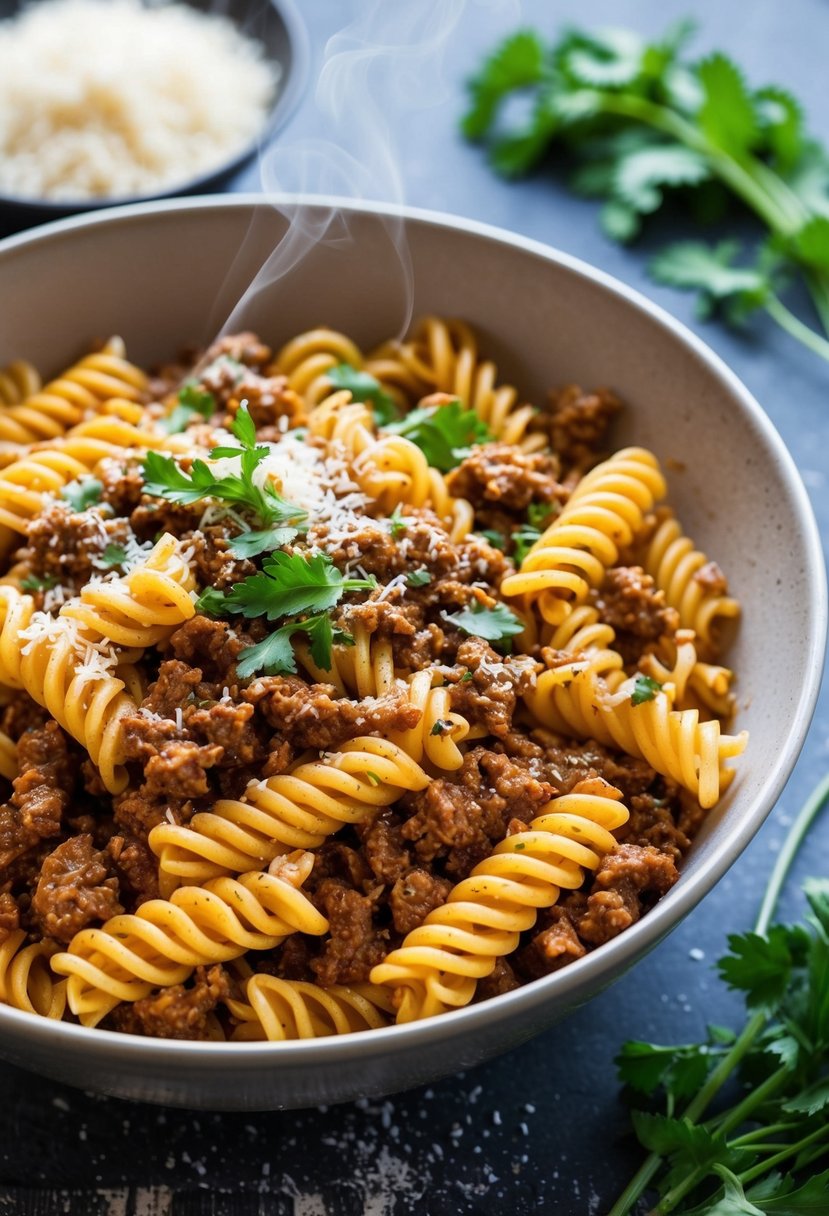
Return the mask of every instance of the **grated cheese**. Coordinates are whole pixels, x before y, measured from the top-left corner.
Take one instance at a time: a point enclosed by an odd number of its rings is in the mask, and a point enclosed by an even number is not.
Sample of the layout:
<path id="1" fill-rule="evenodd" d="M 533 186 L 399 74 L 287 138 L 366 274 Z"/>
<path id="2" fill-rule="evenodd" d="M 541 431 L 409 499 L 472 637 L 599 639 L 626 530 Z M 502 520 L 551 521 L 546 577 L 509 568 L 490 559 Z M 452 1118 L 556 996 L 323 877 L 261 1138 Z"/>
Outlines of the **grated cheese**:
<path id="1" fill-rule="evenodd" d="M 0 191 L 22 198 L 79 199 L 153 194 L 219 168 L 256 138 L 275 92 L 279 69 L 265 60 L 262 44 L 243 35 L 227 17 L 198 11 L 188 4 L 142 4 L 140 0 L 47 0 L 0 24 Z"/>

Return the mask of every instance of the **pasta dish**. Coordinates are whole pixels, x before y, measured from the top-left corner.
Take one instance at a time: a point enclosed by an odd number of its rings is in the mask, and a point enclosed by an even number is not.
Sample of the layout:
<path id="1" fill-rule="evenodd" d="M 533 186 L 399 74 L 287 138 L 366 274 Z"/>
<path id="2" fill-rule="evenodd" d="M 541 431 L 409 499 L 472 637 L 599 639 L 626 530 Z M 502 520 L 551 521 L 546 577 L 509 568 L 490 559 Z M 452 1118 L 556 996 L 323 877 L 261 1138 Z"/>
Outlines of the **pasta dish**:
<path id="1" fill-rule="evenodd" d="M 364 354 L 346 335 L 324 328 L 301 334 L 275 353 L 252 333 L 236 334 L 149 373 L 133 364 L 115 337 L 45 384 L 26 361 L 0 368 L 0 774 L 0 1001 L 29 1013 L 137 1035 L 266 1041 L 336 1034 L 440 1015 L 515 988 L 572 963 L 627 929 L 670 889 L 698 828 L 731 780 L 747 735 L 730 733 L 733 673 L 721 663 L 725 634 L 740 610 L 718 565 L 697 549 L 666 501 L 666 476 L 649 450 L 609 447 L 609 427 L 621 404 L 610 391 L 564 386 L 537 407 L 501 380 L 466 323 L 427 316 L 409 337 Z"/>

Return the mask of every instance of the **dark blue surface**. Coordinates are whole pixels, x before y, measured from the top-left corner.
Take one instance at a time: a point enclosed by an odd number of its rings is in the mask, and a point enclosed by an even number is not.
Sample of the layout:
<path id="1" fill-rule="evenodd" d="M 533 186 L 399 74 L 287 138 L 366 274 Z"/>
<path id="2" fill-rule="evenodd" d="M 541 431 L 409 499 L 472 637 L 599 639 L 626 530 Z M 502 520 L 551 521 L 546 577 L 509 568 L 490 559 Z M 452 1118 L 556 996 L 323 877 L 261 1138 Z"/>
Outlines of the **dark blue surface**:
<path id="1" fill-rule="evenodd" d="M 86 1190 L 62 1210 L 144 1216 L 275 1213 L 293 1216 L 495 1213 L 603 1214 L 641 1159 L 629 1135 L 613 1067 L 614 1052 L 629 1037 L 686 1042 L 702 1034 L 707 1021 L 734 1022 L 740 1007 L 711 973 L 729 932 L 749 927 L 788 822 L 827 767 L 829 712 L 824 694 L 803 754 L 777 809 L 739 862 L 683 925 L 626 978 L 556 1029 L 488 1066 L 384 1103 L 268 1115 L 192 1115 L 94 1098 L 1 1065 L 0 1154 L 0 1213 L 59 1211 L 57 1191 Z M 493 178 L 478 150 L 462 144 L 455 131 L 463 100 L 462 81 L 500 34 L 524 22 L 550 32 L 554 23 L 631 24 L 653 34 L 690 10 L 700 22 L 699 49 L 722 47 L 740 60 L 753 84 L 781 83 L 800 96 L 814 132 L 829 142 L 829 107 L 824 60 L 829 14 L 822 0 L 756 0 L 750 5 L 646 0 L 625 7 L 608 0 L 488 5 L 469 1 L 440 58 L 437 47 L 407 75 L 402 68 L 383 103 L 402 180 L 397 188 L 387 162 L 357 123 L 363 109 L 353 93 L 336 99 L 340 124 L 320 114 L 312 90 L 282 137 L 270 171 L 283 187 L 349 192 L 340 175 L 319 175 L 307 141 L 349 130 L 371 163 L 376 195 L 495 223 L 572 252 L 643 291 L 695 329 L 738 373 L 770 414 L 800 467 L 824 534 L 828 523 L 827 456 L 829 430 L 829 368 L 768 324 L 743 337 L 694 320 L 690 298 L 653 285 L 644 275 L 646 244 L 623 250 L 599 234 L 593 205 L 572 198 L 550 171 L 515 186 Z M 328 38 L 353 16 L 365 19 L 369 6 L 317 0 L 302 7 L 319 65 Z M 799 915 L 798 880 L 811 873 L 829 873 L 829 818 L 813 832 L 783 901 L 783 915 Z M 409 12 L 417 5 L 386 0 L 366 27 L 382 32 L 391 9 Z M 259 188 L 258 168 L 251 166 L 233 184 L 240 189 Z M 444 19 L 455 11 L 450 0 L 435 7 Z M 92 1200 L 87 1187 L 119 1192 Z M 442 61 L 442 89 L 433 69 Z"/>

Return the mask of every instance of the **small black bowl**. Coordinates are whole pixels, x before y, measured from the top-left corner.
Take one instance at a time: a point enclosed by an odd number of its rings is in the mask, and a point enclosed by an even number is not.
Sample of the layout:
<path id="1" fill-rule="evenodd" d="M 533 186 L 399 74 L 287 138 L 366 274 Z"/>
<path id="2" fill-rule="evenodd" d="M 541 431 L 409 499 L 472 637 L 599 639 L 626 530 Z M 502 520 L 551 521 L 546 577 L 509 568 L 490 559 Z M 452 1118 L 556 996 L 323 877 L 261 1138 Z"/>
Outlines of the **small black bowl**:
<path id="1" fill-rule="evenodd" d="M 292 0 L 260 0 L 259 4 L 244 0 L 183 0 L 194 8 L 223 15 L 231 19 L 242 33 L 262 43 L 265 48 L 266 58 L 279 64 L 280 72 L 275 100 L 257 138 L 230 159 L 204 174 L 149 194 L 73 200 L 45 200 L 12 196 L 0 193 L 0 237 L 25 228 L 78 213 L 153 199 L 211 192 L 225 184 L 287 121 L 297 107 L 307 82 L 310 58 L 306 30 Z M 0 0 L 0 19 L 10 17 L 24 7 L 23 0 Z"/>

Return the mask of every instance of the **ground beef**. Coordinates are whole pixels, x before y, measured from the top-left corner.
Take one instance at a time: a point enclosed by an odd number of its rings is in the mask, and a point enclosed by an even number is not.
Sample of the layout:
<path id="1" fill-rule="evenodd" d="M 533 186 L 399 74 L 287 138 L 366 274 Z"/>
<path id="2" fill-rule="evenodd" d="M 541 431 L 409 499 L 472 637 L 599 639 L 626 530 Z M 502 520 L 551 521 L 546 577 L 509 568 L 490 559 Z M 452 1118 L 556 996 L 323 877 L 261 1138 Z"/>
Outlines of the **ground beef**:
<path id="1" fill-rule="evenodd" d="M 208 348 L 200 362 L 202 367 L 209 368 L 208 379 L 215 370 L 217 376 L 222 374 L 222 367 L 227 365 L 228 360 L 260 372 L 264 371 L 272 358 L 272 352 L 269 346 L 262 342 L 257 335 L 249 331 L 243 331 L 237 334 L 221 336 Z M 211 388 L 211 384 L 202 378 L 202 383 L 205 388 Z M 218 360 L 219 364 L 215 369 L 210 366 Z M 238 375 L 240 369 L 236 368 L 234 375 Z"/>
<path id="2" fill-rule="evenodd" d="M 555 458 L 543 453 L 528 454 L 512 444 L 490 443 L 475 448 L 450 475 L 448 485 L 452 495 L 469 500 L 476 509 L 486 503 L 495 503 L 510 510 L 524 512 L 532 501 L 547 502 L 562 501 L 566 496 L 558 482 L 559 463 Z"/>
<path id="3" fill-rule="evenodd" d="M 0 945 L 5 942 L 9 935 L 20 927 L 20 911 L 17 901 L 10 891 L 0 892 Z"/>
<path id="4" fill-rule="evenodd" d="M 501 738 L 509 732 L 519 696 L 531 687 L 535 678 L 535 663 L 524 655 L 515 660 L 498 655 L 486 641 L 480 638 L 467 638 L 458 647 L 456 662 L 467 669 L 472 679 L 462 679 L 453 685 L 451 697 L 452 709 L 474 725 L 482 725 L 488 734 Z"/>
<path id="5" fill-rule="evenodd" d="M 399 818 L 393 811 L 383 811 L 374 819 L 369 821 L 358 829 L 367 862 L 374 876 L 379 882 L 390 885 L 394 884 L 411 865 L 411 853 L 404 843 Z"/>
<path id="6" fill-rule="evenodd" d="M 425 869 L 414 867 L 399 878 L 395 883 L 389 895 L 389 904 L 396 932 L 404 935 L 420 925 L 431 911 L 445 903 L 452 889 L 453 884 L 447 880 L 436 877 Z"/>
<path id="7" fill-rule="evenodd" d="M 333 749 L 348 739 L 367 734 L 378 733 L 383 735 L 417 726 L 421 712 L 409 704 L 407 691 L 403 688 L 397 688 L 385 695 L 356 701 L 337 697 L 333 686 L 320 684 L 308 685 L 301 678 L 290 676 L 273 676 L 256 679 L 242 695 L 247 702 L 256 706 L 270 724 L 277 729 L 298 749 L 311 748 L 323 751 Z"/>
<path id="8" fill-rule="evenodd" d="M 74 760 L 69 754 L 65 737 L 56 723 L 49 722 L 43 727 L 24 734 L 18 744 L 19 775 L 13 780 L 13 792 L 10 802 L 0 805 L 0 870 L 43 840 L 60 835 L 62 820 L 75 787 L 76 769 Z"/>
<path id="9" fill-rule="evenodd" d="M 44 860 L 32 902 L 32 910 L 43 935 L 65 944 L 70 942 L 75 933 L 91 924 L 100 923 L 124 910 L 118 900 L 119 890 L 118 879 L 111 874 L 105 854 L 94 849 L 92 835 L 82 834 L 64 841 Z"/>
<path id="10" fill-rule="evenodd" d="M 318 982 L 324 986 L 367 982 L 372 967 L 381 961 L 390 948 L 387 935 L 376 928 L 373 922 L 374 901 L 335 879 L 327 879 L 319 886 L 316 897 L 319 907 L 329 921 L 329 936 L 325 938 L 321 952 L 311 963 L 311 968 Z"/>
<path id="11" fill-rule="evenodd" d="M 608 570 L 601 588 L 595 595 L 594 602 L 602 617 L 616 632 L 614 648 L 619 650 L 628 666 L 636 663 L 646 645 L 664 636 L 672 637 L 680 624 L 678 612 L 666 603 L 664 590 L 656 588 L 653 578 L 638 566 L 619 566 Z"/>
<path id="12" fill-rule="evenodd" d="M 148 899 L 158 898 L 159 893 L 158 870 L 158 860 L 144 841 L 135 837 L 116 835 L 110 839 L 106 849 L 111 867 L 118 879 L 122 899 L 128 902 L 130 907 L 137 907 Z"/>
<path id="13" fill-rule="evenodd" d="M 549 432 L 553 449 L 561 459 L 563 466 L 582 470 L 594 463 L 604 443 L 610 422 L 621 407 L 620 401 L 607 388 L 586 393 L 577 385 L 570 385 L 549 395 L 549 416 L 542 418 Z"/>
<path id="14" fill-rule="evenodd" d="M 16 742 L 27 732 L 42 729 L 49 719 L 47 712 L 35 702 L 24 692 L 18 692 L 13 698 L 10 703 L 3 708 L 0 718 L 0 729 Z"/>
<path id="15" fill-rule="evenodd" d="M 191 564 L 200 586 L 212 586 L 218 590 L 224 591 L 229 589 L 236 583 L 256 573 L 257 568 L 252 561 L 235 557 L 230 548 L 226 529 L 216 526 L 207 526 L 187 538 L 188 547 L 193 547 L 193 556 Z"/>
<path id="16" fill-rule="evenodd" d="M 109 505 L 116 516 L 129 517 L 141 502 L 144 482 L 141 467 L 141 463 L 139 459 L 106 457 L 97 466 L 96 475 L 102 484 L 101 502 Z"/>
<path id="17" fill-rule="evenodd" d="M 709 561 L 693 574 L 694 579 L 704 590 L 707 595 L 718 596 L 727 595 L 728 591 L 727 579 L 719 566 L 715 561 Z"/>
<path id="18" fill-rule="evenodd" d="M 498 958 L 492 972 L 477 983 L 474 1001 L 480 1002 L 513 990 L 521 986 L 521 982 L 511 964 L 504 958 Z"/>
<path id="19" fill-rule="evenodd" d="M 96 558 L 99 562 L 109 544 L 123 545 L 131 534 L 126 520 L 119 518 L 106 518 L 97 511 L 74 512 L 69 504 L 55 501 L 27 524 L 27 549 L 23 551 L 32 574 L 38 578 L 58 582 L 76 592 L 86 584 L 94 574 L 100 575 L 101 569 L 95 565 Z"/>
<path id="20" fill-rule="evenodd" d="M 579 938 L 573 922 L 565 909 L 559 906 L 541 911 L 536 929 L 529 943 L 519 951 L 515 961 L 520 974 L 526 980 L 532 980 L 560 969 L 586 954 L 587 950 Z"/>
<path id="21" fill-rule="evenodd" d="M 176 659 L 199 669 L 204 679 L 223 687 L 236 683 L 236 665 L 240 652 L 250 643 L 241 631 L 224 621 L 216 621 L 202 615 L 196 615 L 175 631 L 170 640 L 170 648 Z"/>
<path id="22" fill-rule="evenodd" d="M 133 1003 L 119 1005 L 107 1019 L 111 1028 L 122 1032 L 160 1038 L 187 1040 L 204 1040 L 210 1038 L 208 1017 L 230 994 L 230 983 L 224 970 L 219 964 L 209 968 L 197 967 L 188 985 L 175 985 Z"/>
<path id="23" fill-rule="evenodd" d="M 619 846 L 606 856 L 597 872 L 587 902 L 587 910 L 579 923 L 579 936 L 595 947 L 611 939 L 640 919 L 641 915 L 677 881 L 679 874 L 672 859 L 653 847 L 625 844 Z"/>
<path id="24" fill-rule="evenodd" d="M 537 815 L 553 795 L 554 787 L 532 775 L 525 766 L 516 764 L 506 756 L 478 747 L 466 754 L 461 769 L 450 778 L 437 778 L 428 787 L 404 800 L 413 813 L 401 827 L 403 839 L 413 841 L 416 855 L 424 864 L 442 859 L 446 872 L 456 881 L 468 875 L 472 868 L 491 852 L 492 844 L 504 838 L 509 820 L 513 817 L 527 823 Z"/>

